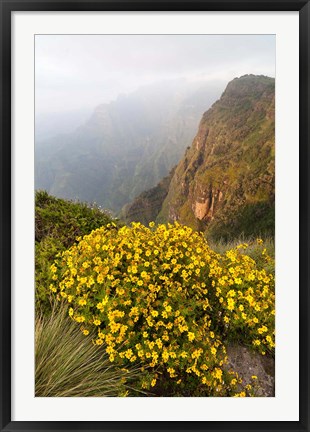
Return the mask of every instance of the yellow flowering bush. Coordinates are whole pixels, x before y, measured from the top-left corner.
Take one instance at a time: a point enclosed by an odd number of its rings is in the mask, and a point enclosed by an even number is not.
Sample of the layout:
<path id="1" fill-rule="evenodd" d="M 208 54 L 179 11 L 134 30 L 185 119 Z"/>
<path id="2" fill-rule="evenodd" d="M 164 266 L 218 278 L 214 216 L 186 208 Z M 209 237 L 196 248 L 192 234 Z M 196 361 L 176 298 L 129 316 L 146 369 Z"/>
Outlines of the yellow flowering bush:
<path id="1" fill-rule="evenodd" d="M 172 386 L 174 395 L 214 395 L 220 396 L 240 395 L 240 378 L 232 371 L 227 372 L 224 366 L 227 360 L 225 347 L 222 342 L 229 332 L 244 330 L 247 338 L 257 348 L 254 342 L 259 339 L 261 348 L 270 342 L 266 339 L 272 332 L 272 318 L 266 319 L 273 306 L 269 296 L 272 279 L 265 271 L 256 269 L 254 260 L 236 250 L 229 251 L 222 256 L 211 250 L 202 234 L 177 223 L 157 226 L 153 223 L 146 227 L 138 223 L 133 223 L 130 228 L 125 226 L 118 229 L 112 224 L 95 230 L 82 238 L 68 250 L 64 251 L 51 267 L 53 283 L 49 286 L 59 299 L 65 299 L 69 305 L 69 316 L 79 324 L 84 335 L 93 334 L 93 344 L 102 345 L 112 362 L 123 367 L 137 363 L 141 368 L 141 388 L 167 395 Z M 241 313 L 248 315 L 245 320 Z"/>
<path id="2" fill-rule="evenodd" d="M 174 225 L 160 225 L 155 228 L 151 222 L 150 228 L 135 223 L 130 227 L 123 227 L 118 230 L 108 226 L 95 230 L 63 253 L 61 258 L 52 267 L 55 283 L 51 285 L 51 290 L 57 292 L 58 298 L 65 298 L 70 305 L 69 314 L 73 320 L 81 324 L 81 330 L 85 334 L 95 329 L 94 344 L 104 345 L 111 361 L 124 366 L 133 363 L 140 363 L 144 372 L 141 384 L 142 388 L 153 388 L 160 377 L 169 378 L 180 385 L 189 377 L 200 383 L 205 394 L 222 394 L 224 374 L 222 367 L 226 359 L 226 352 L 218 334 L 210 330 L 211 322 L 210 316 L 211 308 L 208 299 L 208 288 L 212 283 L 209 274 L 217 255 L 209 247 L 201 234 L 193 232 L 191 228 Z"/>
<path id="3" fill-rule="evenodd" d="M 228 339 L 239 340 L 244 344 L 250 345 L 263 355 L 267 352 L 274 353 L 275 343 L 275 291 L 274 276 L 263 268 L 259 268 L 254 260 L 244 253 L 249 245 L 241 244 L 233 249 L 227 251 L 219 258 L 218 263 L 211 271 L 213 290 L 210 290 L 210 301 L 213 307 L 213 311 L 220 319 L 213 322 L 224 337 Z M 270 265 L 272 260 L 262 246 L 262 258 Z M 262 239 L 257 241 L 262 244 Z"/>

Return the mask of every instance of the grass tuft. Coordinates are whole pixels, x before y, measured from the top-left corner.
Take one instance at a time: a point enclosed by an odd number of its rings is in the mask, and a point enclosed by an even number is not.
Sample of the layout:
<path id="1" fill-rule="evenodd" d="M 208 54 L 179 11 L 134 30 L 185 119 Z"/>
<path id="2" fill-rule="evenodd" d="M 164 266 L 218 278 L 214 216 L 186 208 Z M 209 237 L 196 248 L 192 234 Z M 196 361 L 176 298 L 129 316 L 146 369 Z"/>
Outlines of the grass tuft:
<path id="1" fill-rule="evenodd" d="M 91 336 L 84 336 L 77 325 L 68 318 L 66 309 L 62 304 L 59 308 L 55 305 L 49 317 L 40 316 L 36 318 L 35 341 L 35 397 L 85 397 L 90 396 L 95 397 L 112 396 L 110 397 L 127 396 L 130 392 L 137 393 L 131 386 L 139 373 L 137 366 L 126 370 L 111 364 L 103 346 L 94 346 L 90 340 Z"/>

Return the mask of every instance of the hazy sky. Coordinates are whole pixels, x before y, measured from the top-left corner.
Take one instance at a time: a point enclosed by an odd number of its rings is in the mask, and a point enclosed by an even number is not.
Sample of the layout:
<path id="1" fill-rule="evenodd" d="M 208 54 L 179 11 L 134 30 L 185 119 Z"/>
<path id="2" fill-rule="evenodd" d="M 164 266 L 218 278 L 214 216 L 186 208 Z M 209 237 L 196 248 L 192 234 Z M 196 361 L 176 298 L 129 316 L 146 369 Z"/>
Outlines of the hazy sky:
<path id="1" fill-rule="evenodd" d="M 35 76 L 36 114 L 91 108 L 116 98 L 118 94 L 130 92 L 143 85 L 158 81 L 182 77 L 192 80 L 223 80 L 223 87 L 234 77 L 250 73 L 275 77 L 275 36 L 269 35 L 121 35 L 36 35 L 35 40 Z"/>

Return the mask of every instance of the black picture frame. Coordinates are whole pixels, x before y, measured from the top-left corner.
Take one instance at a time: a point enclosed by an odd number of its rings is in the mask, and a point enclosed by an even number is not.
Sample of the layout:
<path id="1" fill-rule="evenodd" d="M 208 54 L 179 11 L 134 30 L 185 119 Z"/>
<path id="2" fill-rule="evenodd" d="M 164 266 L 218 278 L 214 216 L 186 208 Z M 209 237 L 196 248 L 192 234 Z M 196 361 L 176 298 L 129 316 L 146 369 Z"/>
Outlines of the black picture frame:
<path id="1" fill-rule="evenodd" d="M 1 279 L 0 302 L 1 313 L 0 346 L 1 363 L 0 370 L 0 431 L 83 431 L 158 431 L 183 430 L 230 431 L 234 430 L 263 431 L 279 430 L 309 431 L 309 315 L 309 231 L 308 211 L 309 195 L 309 150 L 309 31 L 310 13 L 309 0 L 199 0 L 189 1 L 119 0 L 94 0 L 90 1 L 80 0 L 64 1 L 32 0 L 0 0 L 1 26 L 1 113 L 0 119 L 1 141 L 0 149 L 1 175 L 0 189 L 1 193 L 1 250 L 0 271 Z M 300 317 L 300 342 L 299 421 L 286 422 L 282 421 L 272 422 L 263 421 L 243 422 L 177 422 L 152 421 L 148 422 L 124 422 L 120 421 L 110 422 L 85 421 L 81 422 L 72 421 L 60 422 L 11 421 L 11 278 L 11 129 L 11 12 L 16 11 L 112 11 L 126 11 L 279 11 L 299 11 L 300 38 L 299 42 L 300 98 L 299 130 L 300 134 L 299 148 L 300 186 L 299 228 L 300 254 L 299 274 L 300 286 L 300 301 L 299 305 Z"/>

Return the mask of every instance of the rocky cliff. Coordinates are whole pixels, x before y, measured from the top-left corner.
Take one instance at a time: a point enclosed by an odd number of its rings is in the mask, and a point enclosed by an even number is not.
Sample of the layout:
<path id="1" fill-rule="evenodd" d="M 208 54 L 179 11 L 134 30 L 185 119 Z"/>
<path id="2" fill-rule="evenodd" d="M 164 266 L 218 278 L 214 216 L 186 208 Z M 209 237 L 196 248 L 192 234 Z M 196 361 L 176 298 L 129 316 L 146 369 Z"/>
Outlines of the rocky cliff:
<path id="1" fill-rule="evenodd" d="M 275 131 L 275 79 L 263 76 L 246 75 L 230 82 L 221 97 L 203 116 L 196 136 L 178 164 L 170 181 L 168 192 L 162 204 L 160 212 L 152 215 L 159 221 L 178 221 L 200 230 L 206 230 L 214 237 L 230 238 L 240 234 L 251 235 L 272 235 L 274 230 L 275 163 L 274 159 Z"/>

